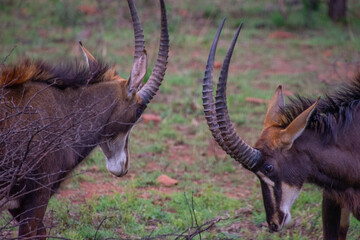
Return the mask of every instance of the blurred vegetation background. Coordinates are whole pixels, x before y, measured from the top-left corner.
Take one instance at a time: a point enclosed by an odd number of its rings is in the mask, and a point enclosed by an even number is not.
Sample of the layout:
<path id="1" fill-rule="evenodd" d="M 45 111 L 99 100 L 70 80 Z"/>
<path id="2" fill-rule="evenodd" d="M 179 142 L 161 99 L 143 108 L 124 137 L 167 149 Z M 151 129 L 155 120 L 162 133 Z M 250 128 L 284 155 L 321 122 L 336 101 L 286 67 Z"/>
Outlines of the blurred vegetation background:
<path id="1" fill-rule="evenodd" d="M 254 143 L 261 130 L 268 100 L 277 86 L 282 84 L 288 97 L 295 93 L 308 96 L 319 96 L 329 89 L 352 79 L 360 69 L 360 2 L 356 0 L 347 0 L 346 15 L 330 18 L 328 1 L 322 0 L 196 0 L 166 0 L 171 46 L 168 68 L 164 82 L 158 94 L 144 113 L 158 116 L 157 121 L 141 121 L 134 129 L 131 138 L 131 170 L 125 177 L 120 179 L 112 177 L 106 170 L 104 157 L 100 150 L 96 152 L 74 172 L 74 176 L 64 183 L 49 205 L 45 223 L 51 236 L 73 239 L 102 239 L 111 238 L 144 239 L 170 233 L 178 234 L 188 229 L 195 231 L 197 227 L 216 218 L 223 219 L 201 234 L 203 239 L 322 239 L 321 204 L 321 189 L 307 184 L 292 209 L 293 220 L 290 226 L 279 233 L 270 233 L 267 228 L 258 180 L 221 151 L 212 139 L 202 114 L 201 84 L 209 49 L 218 26 L 223 18 L 227 18 L 218 48 L 214 75 L 218 76 L 221 64 L 235 30 L 240 23 L 244 23 L 231 64 L 228 83 L 228 104 L 231 118 L 240 135 L 249 143 Z M 129 75 L 133 58 L 133 34 L 131 20 L 126 1 L 108 0 L 40 0 L 36 1 L 0 0 L 0 62 L 6 64 L 15 63 L 26 56 L 33 59 L 41 58 L 54 64 L 72 59 L 83 59 L 78 44 L 80 40 L 93 53 L 107 62 L 116 63 L 119 74 L 126 79 Z M 156 59 L 160 33 L 159 5 L 157 0 L 135 0 L 143 27 L 149 59 L 148 76 Z M 9 224 L 10 216 L 3 212 L 0 218 L 0 238 L 10 238 L 15 236 L 16 228 Z M 163 173 L 179 181 L 177 185 L 167 187 L 158 182 L 157 178 Z M 352 218 L 349 239 L 360 239 L 360 224 Z M 198 234 L 193 239 L 201 239 Z"/>
<path id="2" fill-rule="evenodd" d="M 132 41 L 131 23 L 126 1 L 104 0 L 100 1 L 88 0 L 64 0 L 36 1 L 0 0 L 1 22 L 1 32 L 0 39 L 2 43 L 0 50 L 3 55 L 10 51 L 12 47 L 19 45 L 22 49 L 16 50 L 15 54 L 19 51 L 23 54 L 42 57 L 41 53 L 52 48 L 55 53 L 48 57 L 54 58 L 65 57 L 78 54 L 71 49 L 78 40 L 82 40 L 103 56 L 113 55 L 113 47 L 120 51 L 126 46 L 131 47 Z M 269 31 L 281 29 L 300 34 L 302 31 L 305 37 L 314 33 L 328 45 L 346 45 L 359 49 L 357 38 L 359 30 L 359 2 L 355 0 L 347 0 L 347 14 L 336 23 L 332 22 L 328 15 L 329 10 L 327 1 L 313 0 L 276 0 L 270 1 L 260 0 L 255 2 L 244 0 L 230 0 L 225 2 L 214 0 L 203 0 L 194 2 L 190 0 L 179 1 L 167 0 L 170 32 L 172 36 L 172 49 L 176 48 L 184 42 L 184 38 L 194 36 L 193 42 L 205 44 L 212 39 L 206 35 L 210 36 L 223 17 L 228 18 L 228 28 L 236 28 L 240 22 L 244 22 L 247 32 L 261 33 L 265 38 Z M 157 20 L 157 6 L 153 1 L 145 0 L 137 2 L 137 7 L 142 15 L 144 30 L 147 35 L 147 41 L 151 44 L 158 39 L 157 31 L 159 24 Z M 32 49 L 30 52 L 23 48 L 28 46 Z M 336 0 L 340 2 L 346 2 L 345 0 Z M 42 51 L 36 52 L 39 47 Z"/>

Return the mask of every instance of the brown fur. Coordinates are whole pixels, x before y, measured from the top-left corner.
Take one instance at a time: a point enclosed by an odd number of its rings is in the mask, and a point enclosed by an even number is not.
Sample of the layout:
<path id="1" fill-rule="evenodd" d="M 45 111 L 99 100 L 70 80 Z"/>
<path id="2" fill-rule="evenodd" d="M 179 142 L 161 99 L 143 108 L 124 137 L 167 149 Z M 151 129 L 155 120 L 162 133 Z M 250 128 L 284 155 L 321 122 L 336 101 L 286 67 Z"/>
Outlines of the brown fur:
<path id="1" fill-rule="evenodd" d="M 360 221 L 360 159 L 359 155 L 360 143 L 360 75 L 350 84 L 345 85 L 339 90 L 321 100 L 317 100 L 300 97 L 291 99 L 291 103 L 285 106 L 281 86 L 278 87 L 270 101 L 264 123 L 263 131 L 255 144 L 255 148 L 250 147 L 245 141 L 238 136 L 230 120 L 226 103 L 226 84 L 231 56 L 241 27 L 240 25 L 229 48 L 223 63 L 216 92 L 215 103 L 213 97 L 212 76 L 216 49 L 220 34 L 224 24 L 224 19 L 217 32 L 210 50 L 203 83 L 203 102 L 205 118 L 216 141 L 227 153 L 246 168 L 256 174 L 260 180 L 268 225 L 272 231 L 278 231 L 291 220 L 290 209 L 305 182 L 316 184 L 324 190 L 323 206 L 324 240 L 345 239 L 346 235 L 349 212 L 353 213 L 356 218 Z"/>
<path id="2" fill-rule="evenodd" d="M 317 134 L 319 132 L 324 143 L 337 142 L 339 131 L 344 131 L 348 129 L 351 123 L 355 118 L 356 112 L 360 103 L 360 73 L 349 83 L 343 84 L 341 87 L 328 93 L 324 98 L 320 100 L 309 121 L 308 128 L 316 130 Z M 290 98 L 290 103 L 280 110 L 281 117 L 280 124 L 283 128 L 287 126 L 300 114 L 313 104 L 316 100 L 316 99 L 297 96 L 293 98 Z"/>
<path id="3" fill-rule="evenodd" d="M 216 49 L 220 34 L 224 24 L 224 19 L 215 36 L 208 58 L 203 85 L 203 103 L 205 116 L 210 130 L 218 144 L 232 157 L 246 168 L 256 174 L 260 180 L 267 222 L 271 231 L 278 231 L 291 220 L 290 210 L 302 187 L 305 182 L 316 184 L 324 190 L 323 203 L 323 212 L 324 240 L 346 239 L 350 212 L 360 221 L 360 130 L 360 74 L 356 77 L 352 83 L 345 85 L 340 89 L 320 100 L 298 97 L 291 99 L 291 103 L 285 106 L 281 85 L 278 87 L 270 101 L 261 134 L 253 148 L 237 135 L 230 118 L 226 103 L 226 91 L 227 79 L 230 61 L 237 38 L 240 31 L 241 24 L 234 36 L 223 63 L 216 92 L 215 103 L 213 98 L 212 75 Z"/>
<path id="4" fill-rule="evenodd" d="M 103 150 L 106 160 L 107 169 L 116 176 L 120 177 L 127 174 L 129 165 L 129 143 L 131 130 L 150 101 L 156 94 L 164 78 L 169 50 L 169 38 L 165 2 L 160 0 L 161 16 L 161 34 L 158 55 L 154 68 L 146 84 L 140 88 L 141 83 L 146 73 L 146 68 L 147 59 L 141 25 L 137 15 L 135 6 L 132 0 L 128 0 L 135 36 L 135 47 L 134 60 L 129 80 L 125 80 L 117 75 L 114 67 L 110 67 L 98 61 L 80 44 L 84 52 L 87 65 L 77 63 L 73 64 L 51 66 L 40 61 L 32 62 L 26 59 L 15 66 L 2 66 L 0 80 L 1 93 L 0 124 L 1 133 L 0 138 L 0 156 L 1 162 L 0 169 L 2 174 L 7 176 L 0 178 L 0 186 L 5 187 L 0 196 L 1 209 L 9 201 L 16 204 L 8 204 L 10 212 L 17 221 L 19 228 L 19 238 L 45 239 L 46 230 L 42 222 L 49 199 L 58 188 L 60 183 L 66 176 L 70 172 L 98 146 Z"/>
<path id="5" fill-rule="evenodd" d="M 51 68 L 42 61 L 31 61 L 30 59 L 26 59 L 16 65 L 2 65 L 1 70 L 0 87 L 9 87 L 21 84 L 27 81 L 34 79 L 41 81 L 45 81 L 54 77 L 54 76 L 50 71 Z"/>
<path id="6" fill-rule="evenodd" d="M 16 65 L 2 65 L 1 70 L 0 87 L 4 87 L 8 88 L 23 84 L 24 83 L 30 81 L 43 82 L 62 89 L 69 87 L 77 87 L 88 84 L 92 84 L 105 81 L 112 81 L 117 80 L 126 81 L 126 80 L 118 76 L 115 67 L 115 65 L 109 66 L 101 62 L 98 63 L 98 68 L 94 73 L 90 73 L 85 65 L 78 62 L 74 64 L 66 63 L 53 66 L 40 60 L 33 61 L 29 59 L 25 59 Z"/>
<path id="7" fill-rule="evenodd" d="M 0 118 L 0 128 L 12 134 L 3 134 L 0 144 L 0 158 L 9 162 L 6 166 L 0 165 L 1 171 L 5 167 L 8 172 L 14 171 L 13 166 L 21 166 L 23 161 L 30 167 L 25 175 L 14 180 L 15 184 L 11 187 L 8 198 L 17 200 L 18 206 L 8 210 L 20 224 L 19 236 L 23 237 L 28 236 L 45 235 L 45 230 L 41 221 L 44 215 L 49 198 L 55 193 L 60 183 L 67 175 L 73 169 L 98 145 L 102 148 L 112 143 L 112 140 L 129 133 L 134 124 L 140 116 L 139 112 L 143 109 L 142 100 L 136 93 L 129 95 L 128 81 L 116 75 L 115 68 L 100 64 L 97 71 L 93 74 L 79 64 L 72 66 L 59 66 L 53 67 L 40 61 L 23 60 L 18 66 L 4 66 L 1 79 L 4 99 L 1 105 Z M 0 186 L 8 187 L 11 183 L 1 178 Z M 125 147 L 127 153 L 128 143 Z M 21 197 L 16 197 L 19 193 Z"/>

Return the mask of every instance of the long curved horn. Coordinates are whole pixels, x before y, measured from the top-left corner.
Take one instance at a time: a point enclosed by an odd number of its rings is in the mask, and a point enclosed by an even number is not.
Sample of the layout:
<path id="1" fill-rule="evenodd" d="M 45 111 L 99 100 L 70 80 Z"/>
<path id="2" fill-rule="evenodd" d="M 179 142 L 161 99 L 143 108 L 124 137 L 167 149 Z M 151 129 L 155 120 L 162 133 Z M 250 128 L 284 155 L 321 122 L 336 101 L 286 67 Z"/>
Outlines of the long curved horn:
<path id="1" fill-rule="evenodd" d="M 225 143 L 231 152 L 235 159 L 246 167 L 246 168 L 251 169 L 256 165 L 260 157 L 260 152 L 247 144 L 241 139 L 234 128 L 229 116 L 228 112 L 226 96 L 226 86 L 229 66 L 234 48 L 235 45 L 242 26 L 242 24 L 240 24 L 235 35 L 234 36 L 223 63 L 217 87 L 216 98 L 216 114 L 220 131 Z"/>
<path id="2" fill-rule="evenodd" d="M 224 19 L 221 24 L 214 39 L 210 52 L 206 68 L 203 86 L 203 103 L 205 116 L 211 132 L 217 142 L 228 154 L 247 168 L 251 170 L 256 164 L 260 156 L 260 152 L 246 144 L 237 134 L 233 126 L 228 113 L 226 102 L 226 84 L 229 65 L 234 47 L 242 25 L 240 25 L 233 39 L 230 47 L 224 60 L 217 88 L 216 103 L 214 104 L 213 94 L 212 79 L 213 66 L 217 43 L 220 35 L 221 30 L 224 24 Z"/>
<path id="3" fill-rule="evenodd" d="M 128 0 L 128 4 L 130 9 L 131 17 L 132 17 L 134 34 L 135 42 L 135 46 L 134 59 L 138 58 L 143 52 L 145 49 L 145 43 L 142 26 L 141 25 L 134 2 L 132 0 Z"/>
<path id="4" fill-rule="evenodd" d="M 224 18 L 218 29 L 210 50 L 209 56 L 207 62 L 205 74 L 203 81 L 203 88 L 202 95 L 204 111 L 205 117 L 210 130 L 214 138 L 219 145 L 223 150 L 229 154 L 231 154 L 228 148 L 224 142 L 223 138 L 219 129 L 219 126 L 217 122 L 214 99 L 213 92 L 213 69 L 214 61 L 218 40 L 225 21 L 225 18 Z"/>
<path id="5" fill-rule="evenodd" d="M 139 91 L 138 94 L 141 97 L 143 106 L 146 106 L 151 100 L 154 97 L 160 86 L 165 74 L 169 49 L 169 35 L 168 31 L 167 22 L 166 10 L 164 0 L 160 0 L 161 10 L 161 33 L 159 50 L 157 60 L 152 72 L 152 73 L 147 82 Z"/>

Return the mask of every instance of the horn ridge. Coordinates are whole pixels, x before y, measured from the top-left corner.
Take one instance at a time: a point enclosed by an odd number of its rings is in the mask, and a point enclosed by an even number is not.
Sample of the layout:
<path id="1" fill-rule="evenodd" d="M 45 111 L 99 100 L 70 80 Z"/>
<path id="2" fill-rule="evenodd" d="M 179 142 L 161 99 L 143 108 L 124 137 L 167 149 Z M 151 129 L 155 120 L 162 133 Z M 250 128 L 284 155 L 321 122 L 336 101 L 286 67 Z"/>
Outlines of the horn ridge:
<path id="1" fill-rule="evenodd" d="M 203 98 L 204 115 L 210 130 L 215 140 L 224 151 L 228 153 L 229 151 L 222 137 L 220 132 L 218 123 L 217 123 L 215 106 L 213 92 L 213 69 L 215 54 L 217 46 L 218 41 L 225 21 L 225 17 L 221 23 L 218 29 L 212 44 L 207 62 L 206 68 L 203 81 L 202 100 Z"/>
<path id="2" fill-rule="evenodd" d="M 152 72 L 146 84 L 139 90 L 138 94 L 142 99 L 142 104 L 146 106 L 151 100 L 154 97 L 160 86 L 164 77 L 168 61 L 169 45 L 169 36 L 167 22 L 166 8 L 165 5 L 164 0 L 160 0 L 161 12 L 161 32 L 159 50 L 156 62 Z"/>
<path id="3" fill-rule="evenodd" d="M 226 90 L 228 71 L 233 51 L 239 34 L 242 26 L 241 23 L 234 36 L 223 63 L 219 79 L 217 86 L 215 108 L 217 121 L 224 143 L 227 147 L 230 154 L 234 159 L 242 164 L 247 168 L 250 169 L 254 168 L 260 157 L 260 152 L 252 147 L 245 143 L 243 139 L 237 134 L 229 115 L 227 105 Z"/>
<path id="4" fill-rule="evenodd" d="M 138 16 L 136 8 L 134 3 L 133 0 L 128 0 L 128 4 L 130 9 L 131 17 L 132 17 L 133 25 L 134 32 L 135 42 L 134 59 L 138 58 L 143 52 L 145 48 L 145 43 L 142 26 Z"/>

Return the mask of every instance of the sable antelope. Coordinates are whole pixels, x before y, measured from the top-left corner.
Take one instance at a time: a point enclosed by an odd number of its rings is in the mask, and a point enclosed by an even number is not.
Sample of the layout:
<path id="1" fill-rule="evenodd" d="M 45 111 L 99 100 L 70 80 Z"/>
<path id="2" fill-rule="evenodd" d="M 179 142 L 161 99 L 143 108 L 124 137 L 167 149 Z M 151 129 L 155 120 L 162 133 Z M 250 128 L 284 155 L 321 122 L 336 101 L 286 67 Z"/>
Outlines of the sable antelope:
<path id="1" fill-rule="evenodd" d="M 141 83 L 146 73 L 147 60 L 142 29 L 133 0 L 128 0 L 134 28 L 135 42 L 134 60 L 129 79 L 120 78 L 115 71 L 115 66 L 108 66 L 95 59 L 91 53 L 80 44 L 87 63 L 86 67 L 80 64 L 52 66 L 42 61 L 35 61 L 26 60 L 17 65 L 2 66 L 0 82 L 1 86 L 0 124 L 1 134 L 0 145 L 1 149 L 0 158 L 0 185 L 2 189 L 0 197 L 0 209 L 7 208 L 19 223 L 19 238 L 45 238 L 46 230 L 42 222 L 49 199 L 58 188 L 60 183 L 98 144 L 106 156 L 107 169 L 119 178 L 128 172 L 129 164 L 129 145 L 130 131 L 158 90 L 165 74 L 169 49 L 169 38 L 165 2 L 160 0 L 161 14 L 161 33 L 159 50 L 155 66 L 146 84 L 141 87 Z"/>
<path id="2" fill-rule="evenodd" d="M 226 85 L 229 65 L 241 26 L 237 30 L 223 63 L 217 86 L 215 102 L 213 96 L 212 77 L 215 54 L 218 40 L 224 24 L 224 19 L 217 32 L 209 54 L 203 84 L 203 103 L 205 117 L 210 130 L 216 141 L 226 153 L 256 175 L 260 181 L 267 222 L 271 231 L 278 231 L 291 220 L 290 210 L 301 190 L 304 182 L 315 184 L 323 189 L 323 203 L 322 207 L 324 239 L 345 239 L 348 230 L 350 212 L 360 221 L 360 133 L 359 129 L 360 117 L 360 75 L 350 84 L 344 85 L 342 89 L 328 95 L 323 99 L 310 99 L 302 97 L 291 98 L 291 104 L 285 105 L 281 85 L 277 88 L 269 103 L 262 132 L 254 147 L 249 146 L 236 132 L 228 113 L 226 98 Z"/>

